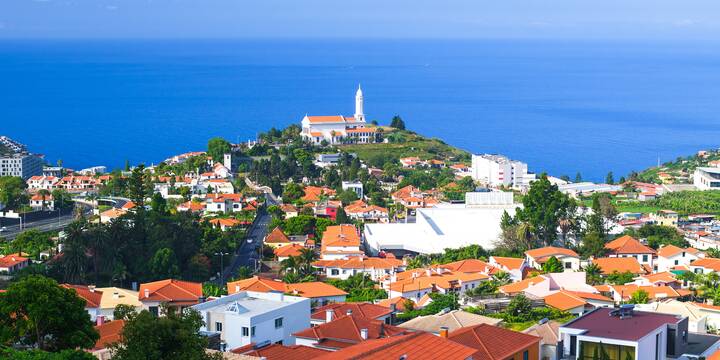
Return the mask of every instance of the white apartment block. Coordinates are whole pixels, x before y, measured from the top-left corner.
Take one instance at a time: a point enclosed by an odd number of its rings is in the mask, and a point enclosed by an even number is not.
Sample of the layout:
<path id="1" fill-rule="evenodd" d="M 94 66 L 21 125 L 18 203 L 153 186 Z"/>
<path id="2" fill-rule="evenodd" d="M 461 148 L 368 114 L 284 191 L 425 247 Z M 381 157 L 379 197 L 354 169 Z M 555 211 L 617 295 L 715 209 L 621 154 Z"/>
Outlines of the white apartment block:
<path id="1" fill-rule="evenodd" d="M 472 178 L 485 183 L 491 186 L 504 186 L 516 188 L 524 188 L 529 187 L 531 181 L 535 180 L 535 174 L 528 173 L 528 168 L 527 164 L 522 162 L 513 160 L 501 155 L 482 154 L 472 156 Z"/>
<path id="2" fill-rule="evenodd" d="M 693 174 L 693 185 L 699 190 L 720 190 L 720 168 L 698 167 Z"/>
<path id="3" fill-rule="evenodd" d="M 43 169 L 43 163 L 41 158 L 36 155 L 24 153 L 15 153 L 17 154 L 0 155 L 0 176 L 11 176 L 20 177 L 26 180 L 35 175 L 42 175 Z"/>
<path id="4" fill-rule="evenodd" d="M 295 340 L 291 334 L 310 327 L 311 300 L 306 298 L 284 295 L 283 293 L 242 291 L 237 293 L 214 300 L 192 306 L 195 310 L 199 311 L 206 324 L 200 330 L 219 334 L 227 349 L 232 349 L 248 345 L 252 343 L 261 346 L 266 344 L 281 343 L 285 345 L 293 345 Z"/>

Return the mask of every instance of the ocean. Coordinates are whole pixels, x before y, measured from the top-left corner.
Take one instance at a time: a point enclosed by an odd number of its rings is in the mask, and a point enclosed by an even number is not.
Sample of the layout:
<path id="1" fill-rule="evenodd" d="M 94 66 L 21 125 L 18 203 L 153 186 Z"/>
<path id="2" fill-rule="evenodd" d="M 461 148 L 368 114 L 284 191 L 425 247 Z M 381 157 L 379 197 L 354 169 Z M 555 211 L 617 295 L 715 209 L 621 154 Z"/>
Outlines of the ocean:
<path id="1" fill-rule="evenodd" d="M 208 138 L 219 135 L 233 142 L 254 139 L 258 132 L 299 122 L 304 115 L 353 114 L 355 88 L 362 83 L 367 118 L 387 125 L 393 115 L 401 115 L 409 129 L 476 153 L 500 153 L 527 162 L 531 171 L 572 177 L 579 171 L 585 179 L 602 181 L 609 170 L 619 176 L 704 149 L 720 146 L 720 47 L 713 43 L 516 40 L 101 40 L 34 41 L 0 40 L 0 135 L 8 135 L 28 145 L 32 151 L 45 154 L 50 163 L 61 159 L 66 167 L 81 168 L 99 165 L 122 167 L 125 162 L 153 164 L 178 153 L 205 149 Z"/>

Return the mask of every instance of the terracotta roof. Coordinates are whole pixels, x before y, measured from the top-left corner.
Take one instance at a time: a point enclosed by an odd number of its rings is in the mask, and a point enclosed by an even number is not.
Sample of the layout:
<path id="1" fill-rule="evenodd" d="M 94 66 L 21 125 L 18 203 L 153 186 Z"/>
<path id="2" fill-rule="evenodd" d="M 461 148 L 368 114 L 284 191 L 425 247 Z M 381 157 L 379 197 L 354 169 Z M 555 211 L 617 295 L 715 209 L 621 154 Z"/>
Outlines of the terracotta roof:
<path id="1" fill-rule="evenodd" d="M 621 237 L 609 242 L 604 247 L 615 254 L 656 254 L 655 250 L 641 243 L 636 239 L 628 235 L 625 235 Z"/>
<path id="2" fill-rule="evenodd" d="M 121 208 L 127 210 L 132 209 L 136 207 L 136 204 L 134 202 L 130 201 L 126 202 Z"/>
<path id="3" fill-rule="evenodd" d="M 298 212 L 298 210 L 294 205 L 290 204 L 281 204 L 280 207 L 281 210 L 286 213 L 291 212 Z"/>
<path id="4" fill-rule="evenodd" d="M 364 303 L 358 303 L 347 302 L 343 303 L 335 303 L 326 305 L 316 309 L 310 317 L 315 320 L 326 320 L 326 310 L 333 310 L 334 314 L 334 318 L 338 318 L 347 315 L 348 310 L 352 312 L 352 314 L 359 315 L 371 319 L 377 319 L 388 315 L 392 313 L 390 309 L 376 304 Z"/>
<path id="5" fill-rule="evenodd" d="M 227 283 L 228 294 L 233 294 L 240 291 L 245 291 L 268 292 L 274 291 L 279 292 L 284 292 L 286 287 L 284 282 L 262 277 L 254 276 L 254 277 Z"/>
<path id="6" fill-rule="evenodd" d="M 486 262 L 478 259 L 468 259 L 466 260 L 462 260 L 441 265 L 439 266 L 448 269 L 458 272 L 470 273 L 475 272 L 488 273 L 492 271 L 493 267 Z"/>
<path id="7" fill-rule="evenodd" d="M 667 272 L 660 272 L 662 273 L 657 273 L 645 275 L 642 275 L 641 278 L 645 279 L 649 282 L 651 283 L 662 282 L 667 283 L 676 282 L 678 281 L 673 273 Z"/>
<path id="8" fill-rule="evenodd" d="M 177 208 L 182 208 L 187 209 L 191 211 L 201 211 L 205 209 L 206 205 L 202 203 L 198 202 L 188 201 L 177 206 Z"/>
<path id="9" fill-rule="evenodd" d="M 444 338 L 423 332 L 414 333 L 375 340 L 369 340 L 353 346 L 345 348 L 335 352 L 315 358 L 314 360 L 361 360 L 365 359 L 380 360 L 398 360 L 404 355 L 407 360 L 433 360 L 437 359 L 452 360 L 469 360 L 477 350 Z"/>
<path id="10" fill-rule="evenodd" d="M 294 333 L 293 336 L 300 338 L 313 339 L 317 341 L 316 347 L 336 349 L 348 347 L 361 342 L 365 340 L 382 338 L 405 333 L 405 329 L 385 324 L 384 321 L 369 319 L 361 315 L 355 314 L 340 317 L 330 322 L 319 325 Z M 361 338 L 361 329 L 368 329 L 367 339 Z"/>
<path id="11" fill-rule="evenodd" d="M 36 201 L 41 201 L 43 200 L 43 196 L 40 194 L 34 194 L 31 198 L 31 200 Z M 45 195 L 44 200 L 48 202 L 53 200 L 53 199 L 52 195 L 48 194 L 49 195 Z"/>
<path id="12" fill-rule="evenodd" d="M 524 262 L 524 259 L 520 258 L 504 257 L 492 256 L 492 259 L 497 263 L 506 268 L 510 270 L 519 270 Z"/>
<path id="13" fill-rule="evenodd" d="M 522 332 L 531 335 L 536 336 L 541 338 L 543 344 L 557 345 L 559 338 L 559 327 L 562 325 L 556 321 L 548 321 L 542 324 L 536 324 L 525 330 Z"/>
<path id="14" fill-rule="evenodd" d="M 633 284 L 629 284 L 627 285 L 616 285 L 611 287 L 619 294 L 621 294 L 622 299 L 625 300 L 631 298 L 632 294 L 639 290 L 643 290 L 648 293 L 649 298 L 654 300 L 661 299 L 682 297 L 683 295 L 673 288 L 669 286 L 640 286 Z"/>
<path id="15" fill-rule="evenodd" d="M 500 287 L 498 291 L 508 294 L 513 294 L 522 292 L 532 285 L 535 285 L 547 280 L 546 278 L 540 275 L 541 276 L 536 276 L 531 278 L 527 278 L 523 280 L 513 283 L 508 284 Z"/>
<path id="16" fill-rule="evenodd" d="M 657 252 L 658 256 L 664 257 L 666 258 L 671 257 L 684 252 L 691 254 L 695 254 L 699 252 L 698 250 L 691 247 L 685 249 L 672 245 L 667 245 L 660 248 Z"/>
<path id="17" fill-rule="evenodd" d="M 348 295 L 348 293 L 332 285 L 322 282 L 305 282 L 299 283 L 287 284 L 287 288 L 286 292 L 298 296 L 309 298 L 331 297 Z"/>
<path id="18" fill-rule="evenodd" d="M 301 254 L 300 250 L 304 248 L 304 246 L 296 243 L 292 243 L 275 249 L 273 251 L 275 255 L 279 258 L 294 256 L 300 256 Z"/>
<path id="19" fill-rule="evenodd" d="M 404 293 L 411 291 L 416 291 L 422 289 L 430 289 L 434 287 L 445 289 L 458 289 L 462 287 L 461 282 L 474 281 L 489 279 L 489 276 L 481 273 L 470 273 L 452 272 L 448 271 L 441 274 L 433 273 L 430 276 L 424 275 L 416 277 L 412 277 L 390 283 L 389 288 L 390 290 Z"/>
<path id="20" fill-rule="evenodd" d="M 241 223 L 239 220 L 231 218 L 217 218 L 209 220 L 210 223 L 216 226 L 233 227 L 240 225 Z"/>
<path id="21" fill-rule="evenodd" d="M 313 263 L 313 266 L 320 268 L 331 268 L 354 269 L 391 269 L 403 266 L 402 260 L 391 258 L 365 257 L 359 257 L 351 257 L 347 259 L 327 260 L 319 260 Z"/>
<path id="22" fill-rule="evenodd" d="M 504 360 L 514 354 L 522 350 L 539 344 L 540 338 L 538 337 L 486 324 L 483 324 L 474 326 L 463 328 L 450 333 L 448 339 L 453 341 L 478 350 L 473 356 L 473 360 Z"/>
<path id="23" fill-rule="evenodd" d="M 346 121 L 344 116 L 340 115 L 332 115 L 330 116 L 307 116 L 308 119 L 311 124 L 326 123 L 345 123 Z"/>
<path id="24" fill-rule="evenodd" d="M 400 312 L 402 312 L 406 311 L 405 305 L 408 301 L 412 301 L 413 300 L 400 296 L 392 298 L 384 299 L 377 303 L 377 305 L 385 307 L 390 308 L 392 304 L 395 304 L 396 310 Z"/>
<path id="25" fill-rule="evenodd" d="M 121 333 L 125 325 L 125 321 L 121 320 L 114 320 L 95 327 L 95 329 L 98 333 L 100 337 L 95 344 L 93 349 L 97 350 L 106 348 L 115 343 L 119 342 L 121 339 Z"/>
<path id="26" fill-rule="evenodd" d="M 644 268 L 639 263 L 636 258 L 632 257 L 618 257 L 614 258 L 601 258 L 593 259 L 592 262 L 600 267 L 603 274 L 607 275 L 611 274 L 616 271 L 620 273 L 628 271 L 634 274 L 644 274 L 645 272 Z"/>
<path id="27" fill-rule="evenodd" d="M 691 263 L 690 262 L 690 266 L 702 267 L 708 269 L 710 269 L 714 271 L 720 271 L 720 259 L 714 258 L 702 258 L 696 260 Z"/>
<path id="28" fill-rule="evenodd" d="M 268 235 L 266 235 L 264 242 L 267 243 L 276 243 L 274 244 L 283 243 L 290 243 L 290 240 L 288 236 L 284 233 L 280 227 L 277 227 L 271 231 Z"/>
<path id="29" fill-rule="evenodd" d="M 14 253 L 16 254 L 10 254 L 0 257 L 0 267 L 7 268 L 9 268 L 15 266 L 24 262 L 29 261 L 29 258 L 24 257 L 19 255 L 20 254 Z"/>
<path id="30" fill-rule="evenodd" d="M 61 286 L 65 288 L 74 290 L 79 297 L 86 301 L 86 308 L 96 308 L 100 307 L 102 296 L 103 293 L 87 286 L 85 285 L 81 285 L 61 284 Z"/>
<path id="31" fill-rule="evenodd" d="M 447 327 L 449 331 L 454 331 L 465 327 L 483 324 L 496 325 L 502 322 L 502 319 L 493 318 L 466 312 L 462 310 L 455 310 L 443 313 L 416 317 L 399 325 L 401 327 L 418 331 L 422 331 L 438 333 L 441 327 Z"/>
<path id="32" fill-rule="evenodd" d="M 345 224 L 342 225 L 328 226 L 323 234 L 321 242 L 322 246 L 322 251 L 325 251 L 326 247 L 359 247 L 361 242 L 356 229 L 353 225 Z"/>
<path id="33" fill-rule="evenodd" d="M 544 262 L 549 258 L 553 256 L 563 256 L 574 257 L 579 258 L 579 256 L 574 250 L 563 248 L 550 246 L 548 247 L 538 248 L 526 251 L 525 254 L 539 262 Z"/>
<path id="34" fill-rule="evenodd" d="M 378 130 L 375 128 L 366 128 L 362 127 L 364 128 L 345 129 L 346 133 L 374 133 Z"/>
<path id="35" fill-rule="evenodd" d="M 325 187 L 310 186 L 306 186 L 303 190 L 305 195 L 300 199 L 307 202 L 314 202 L 319 201 L 321 196 L 332 196 L 336 194 L 335 190 Z"/>
<path id="36" fill-rule="evenodd" d="M 126 214 L 127 212 L 126 210 L 117 208 L 111 208 L 101 213 L 100 216 L 109 218 L 114 219 Z"/>
<path id="37" fill-rule="evenodd" d="M 329 353 L 330 351 L 313 347 L 300 345 L 292 345 L 286 346 L 279 344 L 271 344 L 271 345 L 257 349 L 252 349 L 248 351 L 243 351 L 242 348 L 231 350 L 234 353 L 258 357 L 262 357 L 268 360 L 308 360 Z"/>
<path id="38" fill-rule="evenodd" d="M 199 297 L 203 296 L 202 289 L 202 283 L 197 283 L 184 281 L 173 279 L 168 279 L 159 281 L 141 284 L 138 294 L 139 300 L 144 301 L 177 302 L 197 302 Z M 149 297 L 144 295 L 147 288 Z"/>
<path id="39" fill-rule="evenodd" d="M 588 300 L 602 301 L 612 305 L 613 300 L 599 294 L 583 292 L 578 292 L 563 290 L 561 290 L 553 294 L 549 295 L 544 298 L 545 303 L 550 306 L 559 310 L 565 311 L 573 309 L 577 307 L 588 305 Z"/>

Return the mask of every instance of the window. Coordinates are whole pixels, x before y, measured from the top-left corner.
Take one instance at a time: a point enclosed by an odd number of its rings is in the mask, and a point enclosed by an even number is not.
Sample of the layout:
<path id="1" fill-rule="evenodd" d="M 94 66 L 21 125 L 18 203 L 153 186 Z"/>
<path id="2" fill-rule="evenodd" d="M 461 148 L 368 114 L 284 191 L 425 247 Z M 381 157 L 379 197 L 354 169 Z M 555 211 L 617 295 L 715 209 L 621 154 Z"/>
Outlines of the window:
<path id="1" fill-rule="evenodd" d="M 220 322 L 216 322 L 215 325 L 215 331 L 220 331 L 218 332 L 222 331 L 222 323 Z"/>
<path id="2" fill-rule="evenodd" d="M 252 326 L 251 329 L 251 337 L 254 337 L 255 335 L 255 326 Z"/>
<path id="3" fill-rule="evenodd" d="M 565 265 L 565 269 L 571 269 L 572 267 L 572 263 L 570 262 L 565 262 L 564 265 Z"/>
<path id="4" fill-rule="evenodd" d="M 337 269 L 331 269 L 331 275 L 335 275 L 333 276 L 339 275 L 339 270 Z"/>
<path id="5" fill-rule="evenodd" d="M 643 255 L 642 257 L 642 261 L 645 262 L 649 261 L 648 260 L 648 255 Z"/>
<path id="6" fill-rule="evenodd" d="M 157 306 L 150 306 L 149 309 L 149 311 L 152 315 L 157 316 L 159 315 L 159 311 Z"/>
<path id="7" fill-rule="evenodd" d="M 679 265 L 679 260 L 674 260 L 674 265 Z"/>
<path id="8" fill-rule="evenodd" d="M 247 327 L 242 327 L 242 336 L 245 337 L 249 336 L 249 328 Z"/>
<path id="9" fill-rule="evenodd" d="M 283 326 L 283 319 L 282 317 L 280 318 L 275 319 L 275 327 L 276 329 L 284 327 Z"/>
<path id="10" fill-rule="evenodd" d="M 580 353 L 577 358 L 579 360 L 591 360 L 594 358 L 594 354 L 598 354 L 600 358 L 605 358 L 611 360 L 635 360 L 635 347 L 611 344 L 599 343 L 584 341 L 580 341 Z"/>
<path id="11" fill-rule="evenodd" d="M 523 360 L 529 360 L 529 351 L 527 350 L 526 349 L 523 353 Z"/>

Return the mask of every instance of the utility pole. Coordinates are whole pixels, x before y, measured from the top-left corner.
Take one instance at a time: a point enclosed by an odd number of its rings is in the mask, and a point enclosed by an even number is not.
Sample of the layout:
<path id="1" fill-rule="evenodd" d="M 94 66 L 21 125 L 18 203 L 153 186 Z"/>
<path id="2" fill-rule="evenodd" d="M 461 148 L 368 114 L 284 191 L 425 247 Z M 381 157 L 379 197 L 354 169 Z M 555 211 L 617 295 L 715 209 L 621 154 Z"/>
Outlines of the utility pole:
<path id="1" fill-rule="evenodd" d="M 213 254 L 217 256 L 218 254 L 220 257 L 221 262 L 220 277 L 220 283 L 221 285 L 224 280 L 224 266 L 223 259 L 224 255 L 228 255 L 228 253 L 225 253 L 221 251 L 220 252 Z"/>

